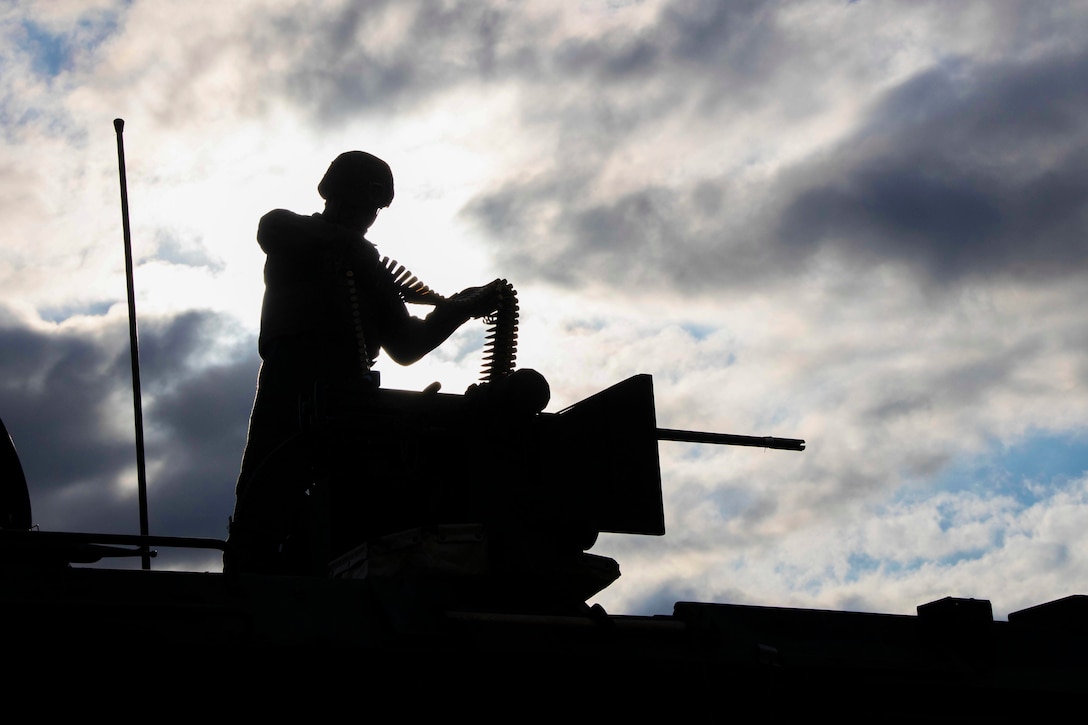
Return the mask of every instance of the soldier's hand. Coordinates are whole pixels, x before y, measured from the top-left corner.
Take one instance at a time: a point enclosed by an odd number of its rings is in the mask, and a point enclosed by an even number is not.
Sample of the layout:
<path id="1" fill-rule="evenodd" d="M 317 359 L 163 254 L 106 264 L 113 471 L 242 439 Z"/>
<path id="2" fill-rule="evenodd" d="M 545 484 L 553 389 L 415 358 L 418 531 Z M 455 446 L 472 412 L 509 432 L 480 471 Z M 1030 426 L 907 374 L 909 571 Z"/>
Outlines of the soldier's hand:
<path id="1" fill-rule="evenodd" d="M 497 279 L 486 285 L 467 288 L 449 298 L 448 303 L 456 305 L 467 317 L 483 317 L 496 311 L 500 305 L 507 286 L 506 280 Z"/>

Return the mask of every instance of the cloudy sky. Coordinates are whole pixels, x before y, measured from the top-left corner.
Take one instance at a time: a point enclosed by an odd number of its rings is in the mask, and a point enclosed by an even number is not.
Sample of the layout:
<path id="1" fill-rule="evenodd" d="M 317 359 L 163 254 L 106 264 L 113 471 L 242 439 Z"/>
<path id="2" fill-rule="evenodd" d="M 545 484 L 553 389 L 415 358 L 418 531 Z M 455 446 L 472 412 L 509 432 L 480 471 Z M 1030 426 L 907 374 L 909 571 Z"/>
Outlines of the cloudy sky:
<path id="1" fill-rule="evenodd" d="M 567 2 L 15 0 L 0 7 L 0 415 L 16 442 L 28 478 L 35 522 L 42 530 L 137 533 L 135 450 L 114 117 L 124 118 L 140 337 L 151 534 L 224 538 L 255 382 L 263 257 L 254 238 L 258 218 L 272 208 L 319 211 L 316 183 L 334 155 L 358 147 L 387 159 L 396 174 L 397 198 L 368 236 L 442 293 L 504 277 L 517 287 L 522 312 L 519 362 L 550 379 L 553 412 L 639 372 L 653 374 L 660 427 L 804 438 L 805 453 L 662 442 L 666 537 L 603 536 L 593 551 L 619 560 L 623 576 L 596 599 L 611 613 L 667 613 L 678 599 L 913 614 L 917 605 L 948 595 L 991 599 L 996 616 L 1088 589 L 1088 22 L 1085 1 L 924 2 L 583 0 Z M 386 386 L 414 390 L 436 380 L 455 393 L 477 380 L 483 327 L 468 325 L 429 358 L 409 368 L 379 363 Z M 218 571 L 218 556 L 164 551 L 153 567 Z"/>

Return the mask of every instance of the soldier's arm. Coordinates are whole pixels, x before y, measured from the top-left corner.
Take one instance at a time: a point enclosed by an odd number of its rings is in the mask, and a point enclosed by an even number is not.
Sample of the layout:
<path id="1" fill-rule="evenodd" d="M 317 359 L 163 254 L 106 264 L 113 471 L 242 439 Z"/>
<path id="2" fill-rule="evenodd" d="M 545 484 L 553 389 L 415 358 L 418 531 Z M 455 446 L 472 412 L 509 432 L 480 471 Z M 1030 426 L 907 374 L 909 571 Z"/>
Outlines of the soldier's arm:
<path id="1" fill-rule="evenodd" d="M 496 310 L 500 288 L 497 281 L 488 286 L 466 290 L 437 305 L 434 311 L 423 319 L 410 316 L 405 312 L 389 318 L 391 323 L 384 336 L 383 347 L 394 361 L 402 365 L 412 364 L 444 342 L 453 332 L 470 319 L 488 314 Z"/>

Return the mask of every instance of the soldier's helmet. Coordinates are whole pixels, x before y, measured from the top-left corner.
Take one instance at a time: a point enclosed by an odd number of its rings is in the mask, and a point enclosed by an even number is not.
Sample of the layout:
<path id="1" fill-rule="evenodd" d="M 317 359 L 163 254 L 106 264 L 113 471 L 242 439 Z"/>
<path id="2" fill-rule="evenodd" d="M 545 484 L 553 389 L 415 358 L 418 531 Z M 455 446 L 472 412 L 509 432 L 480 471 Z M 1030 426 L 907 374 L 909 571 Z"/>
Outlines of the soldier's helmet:
<path id="1" fill-rule="evenodd" d="M 331 164 L 318 186 L 318 191 L 322 198 L 328 200 L 333 198 L 354 201 L 361 197 L 379 209 L 390 205 L 394 196 L 392 172 L 388 164 L 377 157 L 362 151 L 349 151 L 339 155 Z"/>

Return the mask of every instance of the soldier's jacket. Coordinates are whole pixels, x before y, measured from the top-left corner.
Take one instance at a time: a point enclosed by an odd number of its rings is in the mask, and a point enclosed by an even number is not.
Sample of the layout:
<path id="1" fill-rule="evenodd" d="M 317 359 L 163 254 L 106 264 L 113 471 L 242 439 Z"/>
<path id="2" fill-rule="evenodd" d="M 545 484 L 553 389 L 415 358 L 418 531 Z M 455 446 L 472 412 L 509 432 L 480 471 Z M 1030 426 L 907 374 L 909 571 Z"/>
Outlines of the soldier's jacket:
<path id="1" fill-rule="evenodd" d="M 310 359 L 315 367 L 314 373 L 335 377 L 353 376 L 365 371 L 377 356 L 384 341 L 409 333 L 410 315 L 380 264 L 377 249 L 358 234 L 325 221 L 320 215 L 304 216 L 285 210 L 273 210 L 260 219 L 257 240 L 267 257 L 264 269 L 265 293 L 262 309 L 259 349 L 262 358 L 268 360 L 279 355 L 302 356 Z"/>

